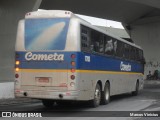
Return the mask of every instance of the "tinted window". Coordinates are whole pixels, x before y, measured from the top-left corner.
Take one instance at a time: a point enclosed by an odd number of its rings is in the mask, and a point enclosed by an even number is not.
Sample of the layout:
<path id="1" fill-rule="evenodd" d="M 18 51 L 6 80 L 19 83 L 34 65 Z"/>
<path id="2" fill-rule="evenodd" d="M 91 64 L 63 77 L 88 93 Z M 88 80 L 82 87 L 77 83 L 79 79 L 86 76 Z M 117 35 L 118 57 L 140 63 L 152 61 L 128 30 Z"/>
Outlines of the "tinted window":
<path id="1" fill-rule="evenodd" d="M 143 60 L 143 51 L 141 50 L 139 50 L 139 56 L 140 58 L 138 59 Z"/>
<path id="2" fill-rule="evenodd" d="M 130 59 L 130 45 L 126 44 L 124 44 L 124 56 L 126 59 Z"/>
<path id="3" fill-rule="evenodd" d="M 104 49 L 103 36 L 103 34 L 97 31 L 93 30 L 91 30 L 91 50 L 95 52 L 102 53 L 103 53 Z"/>
<path id="4" fill-rule="evenodd" d="M 90 32 L 89 28 L 85 27 L 86 26 L 81 26 L 81 46 L 83 50 L 87 51 L 91 50 L 89 49 L 90 47 Z"/>
<path id="5" fill-rule="evenodd" d="M 114 38 L 99 32 L 90 28 L 86 27 L 82 25 L 81 26 L 81 42 L 82 50 L 91 51 L 96 53 L 100 53 L 104 54 L 118 57 L 124 59 L 130 60 L 139 61 L 143 59 L 143 51 L 126 43 L 125 43 Z"/>
<path id="6" fill-rule="evenodd" d="M 124 43 L 120 42 L 122 41 L 117 41 L 117 56 L 120 57 L 124 57 Z"/>
<path id="7" fill-rule="evenodd" d="M 105 36 L 104 45 L 104 50 L 105 54 L 110 55 L 114 55 L 114 42 L 113 38 L 109 37 L 110 36 Z"/>

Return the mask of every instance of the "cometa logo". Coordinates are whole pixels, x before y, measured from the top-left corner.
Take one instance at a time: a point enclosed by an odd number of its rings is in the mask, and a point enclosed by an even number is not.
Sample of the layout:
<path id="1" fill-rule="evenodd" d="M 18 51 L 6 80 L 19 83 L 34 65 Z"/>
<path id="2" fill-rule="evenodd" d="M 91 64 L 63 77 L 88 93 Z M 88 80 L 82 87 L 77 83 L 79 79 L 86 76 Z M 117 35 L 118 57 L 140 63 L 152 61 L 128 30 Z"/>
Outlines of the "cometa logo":
<path id="1" fill-rule="evenodd" d="M 32 60 L 36 60 L 41 61 L 39 60 L 50 61 L 63 61 L 64 59 L 64 54 L 56 54 L 58 53 L 50 54 L 34 54 L 31 52 L 27 52 L 25 55 L 25 59 L 28 61 Z"/>
<path id="2" fill-rule="evenodd" d="M 129 64 L 124 64 L 122 61 L 120 64 L 120 70 L 123 71 L 131 71 L 131 65 Z"/>

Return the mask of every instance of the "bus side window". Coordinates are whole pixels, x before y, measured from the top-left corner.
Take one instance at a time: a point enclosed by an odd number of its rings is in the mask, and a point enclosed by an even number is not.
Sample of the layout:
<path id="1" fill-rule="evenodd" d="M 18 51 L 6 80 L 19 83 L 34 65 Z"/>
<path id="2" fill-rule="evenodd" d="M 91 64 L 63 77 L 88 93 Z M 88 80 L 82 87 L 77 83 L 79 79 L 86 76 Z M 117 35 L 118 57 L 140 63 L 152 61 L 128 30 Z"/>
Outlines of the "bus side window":
<path id="1" fill-rule="evenodd" d="M 99 52 L 99 43 L 100 42 L 96 41 L 94 43 L 94 50 L 95 52 Z"/>
<path id="2" fill-rule="evenodd" d="M 145 60 L 143 56 L 143 51 L 139 49 L 137 49 L 138 57 L 138 61 L 144 63 L 145 63 Z"/>
<path id="3" fill-rule="evenodd" d="M 123 55 L 124 51 L 124 44 L 122 42 L 118 41 L 117 42 L 117 52 L 116 56 L 123 58 L 124 56 L 123 57 L 124 53 Z"/>
<path id="4" fill-rule="evenodd" d="M 129 52 L 129 45 L 128 44 L 124 44 L 124 50 L 125 48 L 124 53 L 124 55 L 126 59 L 129 59 L 130 58 L 129 55 L 130 57 Z"/>
<path id="5" fill-rule="evenodd" d="M 130 59 L 133 60 L 134 60 L 134 47 L 131 47 L 130 52 Z"/>
<path id="6" fill-rule="evenodd" d="M 94 30 L 92 30 L 91 33 L 91 47 L 90 45 L 91 51 L 93 51 L 99 53 L 103 53 L 104 49 L 103 40 L 103 34 L 101 34 L 101 33 Z"/>
<path id="7" fill-rule="evenodd" d="M 93 30 L 91 30 L 91 42 L 90 49 L 93 53 L 94 52 L 96 48 L 95 47 L 95 34 Z"/>
<path id="8" fill-rule="evenodd" d="M 139 60 L 142 61 L 143 61 L 143 51 L 141 50 L 139 50 Z"/>
<path id="9" fill-rule="evenodd" d="M 114 55 L 117 56 L 117 41 L 116 39 L 113 43 L 113 45 Z"/>
<path id="10" fill-rule="evenodd" d="M 100 53 L 104 53 L 104 35 L 102 33 L 99 40 L 100 45 L 99 46 L 99 51 Z"/>
<path id="11" fill-rule="evenodd" d="M 136 61 L 139 61 L 140 59 L 139 51 L 140 50 L 136 49 Z"/>
<path id="12" fill-rule="evenodd" d="M 109 55 L 113 55 L 114 51 L 114 46 L 113 39 L 111 37 L 105 36 L 105 38 L 104 42 L 105 40 L 104 45 L 105 49 L 104 50 L 105 54 Z"/>
<path id="13" fill-rule="evenodd" d="M 136 61 L 136 48 L 133 48 L 133 51 L 134 61 Z"/>
<path id="14" fill-rule="evenodd" d="M 89 33 L 89 29 L 86 27 L 82 25 L 81 26 L 81 44 L 82 50 L 87 51 L 89 51 L 90 41 Z"/>
<path id="15" fill-rule="evenodd" d="M 125 58 L 127 58 L 127 53 L 128 55 L 127 50 L 127 44 L 124 44 L 124 50 L 125 48 L 124 53 Z"/>

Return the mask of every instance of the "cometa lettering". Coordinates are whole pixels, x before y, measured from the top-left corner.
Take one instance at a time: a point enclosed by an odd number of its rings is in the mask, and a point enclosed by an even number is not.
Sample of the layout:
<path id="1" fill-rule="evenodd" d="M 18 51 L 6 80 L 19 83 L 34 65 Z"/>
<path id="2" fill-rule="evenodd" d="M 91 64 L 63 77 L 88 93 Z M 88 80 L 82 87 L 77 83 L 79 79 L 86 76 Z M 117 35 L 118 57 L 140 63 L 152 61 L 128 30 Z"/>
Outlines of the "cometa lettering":
<path id="1" fill-rule="evenodd" d="M 64 59 L 64 54 L 56 54 L 58 53 L 50 54 L 33 54 L 32 52 L 28 52 L 25 54 L 25 58 L 27 61 L 34 60 L 43 61 L 41 60 L 48 61 L 63 61 Z"/>
<path id="2" fill-rule="evenodd" d="M 131 71 L 131 66 L 132 65 L 128 64 L 127 65 L 122 62 L 121 62 L 120 66 L 120 70 L 123 71 Z"/>

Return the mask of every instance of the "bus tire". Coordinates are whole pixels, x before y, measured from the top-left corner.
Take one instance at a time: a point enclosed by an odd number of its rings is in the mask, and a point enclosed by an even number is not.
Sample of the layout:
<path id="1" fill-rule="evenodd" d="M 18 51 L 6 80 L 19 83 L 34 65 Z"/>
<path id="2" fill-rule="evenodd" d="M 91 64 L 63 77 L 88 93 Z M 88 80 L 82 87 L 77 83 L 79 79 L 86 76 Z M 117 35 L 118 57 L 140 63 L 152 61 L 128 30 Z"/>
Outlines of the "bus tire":
<path id="1" fill-rule="evenodd" d="M 94 92 L 94 98 L 95 99 L 91 100 L 91 107 L 95 107 L 94 108 L 99 106 L 100 105 L 101 97 L 101 89 L 99 84 L 97 84 Z"/>
<path id="2" fill-rule="evenodd" d="M 136 82 L 135 91 L 132 92 L 132 94 L 133 96 L 137 96 L 139 92 L 139 82 L 138 81 Z"/>
<path id="3" fill-rule="evenodd" d="M 101 100 L 101 104 L 104 105 L 108 104 L 110 101 L 110 86 L 108 82 L 105 84 L 104 91 L 102 93 Z"/>
<path id="4" fill-rule="evenodd" d="M 42 100 L 42 104 L 47 108 L 52 108 L 54 104 L 54 101 L 50 100 Z"/>

